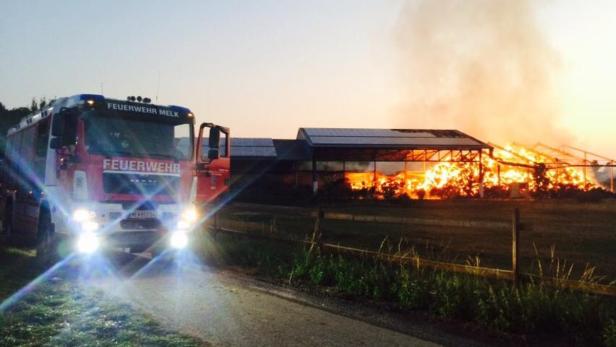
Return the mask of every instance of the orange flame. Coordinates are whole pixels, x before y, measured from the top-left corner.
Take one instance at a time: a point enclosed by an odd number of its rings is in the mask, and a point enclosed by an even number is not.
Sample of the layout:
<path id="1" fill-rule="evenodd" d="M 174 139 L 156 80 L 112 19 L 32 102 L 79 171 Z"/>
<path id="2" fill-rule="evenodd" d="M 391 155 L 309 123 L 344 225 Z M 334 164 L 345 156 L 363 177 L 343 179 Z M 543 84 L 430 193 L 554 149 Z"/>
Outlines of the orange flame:
<path id="1" fill-rule="evenodd" d="M 483 169 L 476 163 L 454 162 L 440 162 L 433 165 L 424 172 L 410 171 L 405 171 L 392 175 L 388 175 L 378 172 L 345 173 L 345 178 L 351 190 L 358 191 L 363 190 L 373 192 L 377 198 L 385 198 L 406 196 L 413 199 L 438 199 L 456 196 L 465 197 L 479 196 L 482 188 L 479 177 L 483 174 L 483 189 L 510 192 L 513 186 L 517 186 L 522 192 L 553 191 L 569 188 L 585 190 L 601 186 L 591 177 L 586 177 L 582 168 L 568 167 L 558 160 L 547 155 L 518 145 L 510 145 L 501 149 L 495 149 L 492 158 L 486 155 L 482 157 Z"/>

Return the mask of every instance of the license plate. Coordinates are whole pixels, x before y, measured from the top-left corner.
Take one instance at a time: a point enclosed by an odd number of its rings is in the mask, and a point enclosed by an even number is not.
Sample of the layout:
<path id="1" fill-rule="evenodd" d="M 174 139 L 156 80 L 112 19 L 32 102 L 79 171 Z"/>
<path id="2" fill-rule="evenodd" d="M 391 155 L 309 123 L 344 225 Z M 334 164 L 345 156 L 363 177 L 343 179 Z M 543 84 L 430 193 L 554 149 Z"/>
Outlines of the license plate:
<path id="1" fill-rule="evenodd" d="M 156 218 L 156 211 L 150 210 L 136 210 L 129 214 L 128 217 L 130 219 L 145 219 Z"/>

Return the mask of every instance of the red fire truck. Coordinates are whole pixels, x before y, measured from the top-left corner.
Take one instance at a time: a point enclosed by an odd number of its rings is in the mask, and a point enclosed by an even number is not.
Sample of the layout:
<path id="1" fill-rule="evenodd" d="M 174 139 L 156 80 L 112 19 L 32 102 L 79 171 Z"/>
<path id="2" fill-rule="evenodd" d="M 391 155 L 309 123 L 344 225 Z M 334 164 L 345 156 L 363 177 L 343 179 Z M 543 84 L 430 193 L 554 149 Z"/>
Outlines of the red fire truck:
<path id="1" fill-rule="evenodd" d="M 81 94 L 55 100 L 49 107 L 25 118 L 8 132 L 3 170 L 1 196 L 2 225 L 5 236 L 37 244 L 37 254 L 48 257 L 61 248 L 56 241 L 63 240 L 64 247 L 82 253 L 91 253 L 103 248 L 119 248 L 136 252 L 151 250 L 158 253 L 167 247 L 184 248 L 189 241 L 190 232 L 200 221 L 198 206 L 211 201 L 228 188 L 230 169 L 229 129 L 209 123 L 201 124 L 196 147 L 194 132 L 194 114 L 185 107 L 152 105 L 147 98 L 129 97 L 127 101 L 106 98 L 100 95 Z M 203 154 L 201 142 L 207 137 L 209 150 Z"/>

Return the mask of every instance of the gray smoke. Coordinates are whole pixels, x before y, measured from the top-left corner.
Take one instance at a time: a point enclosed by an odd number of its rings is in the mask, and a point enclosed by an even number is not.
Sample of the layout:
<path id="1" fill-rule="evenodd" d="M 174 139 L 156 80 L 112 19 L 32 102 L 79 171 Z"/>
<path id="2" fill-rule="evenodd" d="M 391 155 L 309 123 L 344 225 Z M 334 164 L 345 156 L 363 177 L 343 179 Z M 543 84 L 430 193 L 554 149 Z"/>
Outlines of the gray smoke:
<path id="1" fill-rule="evenodd" d="M 559 127 L 559 105 L 554 88 L 559 69 L 559 56 L 549 44 L 537 25 L 533 5 L 537 3 L 529 0 L 419 0 L 406 3 L 400 16 L 396 32 L 401 54 L 401 74 L 405 88 L 405 100 L 395 121 L 397 127 L 413 127 L 456 128 L 482 139 L 499 142 L 517 141 L 532 144 L 538 141 L 561 142 L 568 138 Z"/>

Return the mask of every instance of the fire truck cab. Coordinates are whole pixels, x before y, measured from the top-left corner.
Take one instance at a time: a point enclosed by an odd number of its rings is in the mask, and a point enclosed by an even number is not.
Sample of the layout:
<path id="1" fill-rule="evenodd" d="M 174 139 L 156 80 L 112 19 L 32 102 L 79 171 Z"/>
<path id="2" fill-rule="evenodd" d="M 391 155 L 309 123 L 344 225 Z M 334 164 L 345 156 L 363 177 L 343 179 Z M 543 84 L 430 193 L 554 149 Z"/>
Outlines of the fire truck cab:
<path id="1" fill-rule="evenodd" d="M 210 123 L 202 123 L 199 128 L 196 146 L 196 165 L 195 169 L 196 185 L 196 195 L 193 199 L 200 210 L 204 210 L 214 203 L 221 203 L 220 199 L 222 195 L 228 191 L 230 183 L 230 130 L 228 128 Z"/>
<path id="2" fill-rule="evenodd" d="M 207 123 L 200 126 L 199 144 L 206 129 L 210 129 L 207 137 L 218 139 L 224 136 L 223 147 L 210 141 L 208 154 L 202 156 L 201 149 L 194 146 L 194 115 L 189 109 L 178 106 L 163 106 L 150 104 L 148 99 L 129 97 L 127 101 L 106 98 L 101 95 L 82 94 L 55 100 L 49 107 L 25 118 L 8 132 L 2 177 L 1 202 L 3 232 L 11 237 L 37 245 L 37 254 L 47 256 L 64 248 L 65 252 L 92 253 L 101 248 L 119 248 L 137 252 L 148 250 L 159 252 L 169 247 L 182 248 L 188 244 L 190 232 L 201 222 L 195 203 L 207 202 L 225 191 L 229 180 L 229 129 Z M 58 239 L 65 240 L 59 246 Z"/>

